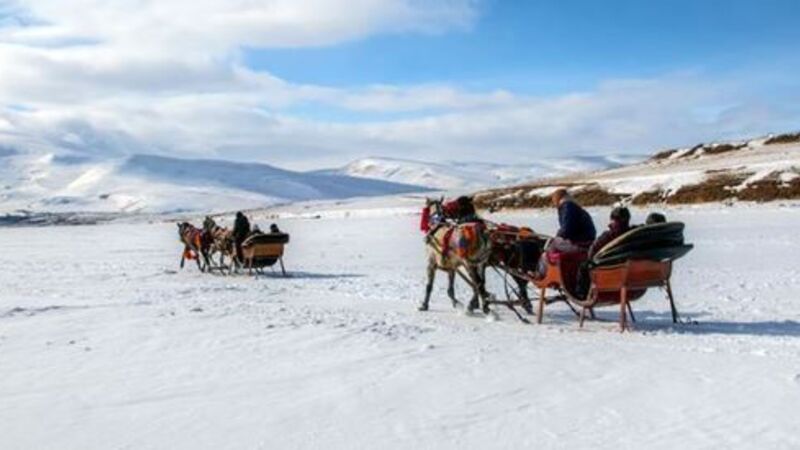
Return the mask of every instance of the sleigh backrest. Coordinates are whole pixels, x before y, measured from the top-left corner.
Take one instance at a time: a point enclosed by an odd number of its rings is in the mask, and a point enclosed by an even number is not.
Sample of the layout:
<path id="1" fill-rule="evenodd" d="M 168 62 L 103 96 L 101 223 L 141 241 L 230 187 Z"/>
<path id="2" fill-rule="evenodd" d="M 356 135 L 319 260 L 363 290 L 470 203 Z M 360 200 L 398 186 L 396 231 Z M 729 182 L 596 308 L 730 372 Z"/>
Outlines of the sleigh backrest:
<path id="1" fill-rule="evenodd" d="M 684 243 L 684 224 L 680 222 L 670 222 L 636 227 L 625 233 L 604 246 L 593 258 L 592 262 L 594 266 L 616 266 L 630 260 L 670 261 L 680 258 L 690 251 L 694 246 Z"/>
<path id="2" fill-rule="evenodd" d="M 246 258 L 278 258 L 283 256 L 285 244 L 289 242 L 289 235 L 285 233 L 260 233 L 252 235 L 245 240 L 242 245 L 243 253 Z"/>

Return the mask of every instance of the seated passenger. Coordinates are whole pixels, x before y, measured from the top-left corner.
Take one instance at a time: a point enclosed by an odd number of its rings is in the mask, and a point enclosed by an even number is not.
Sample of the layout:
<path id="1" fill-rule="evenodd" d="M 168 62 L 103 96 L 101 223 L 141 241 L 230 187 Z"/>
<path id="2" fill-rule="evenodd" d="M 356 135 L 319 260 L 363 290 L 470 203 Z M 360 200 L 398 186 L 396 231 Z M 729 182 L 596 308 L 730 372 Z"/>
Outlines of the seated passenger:
<path id="1" fill-rule="evenodd" d="M 647 216 L 645 224 L 648 225 L 656 224 L 661 223 L 666 223 L 666 219 L 665 215 L 657 212 L 652 212 L 654 213 L 651 213 Z"/>
<path id="2" fill-rule="evenodd" d="M 277 224 L 273 223 L 270 226 L 270 233 L 275 234 L 281 233 L 280 229 L 278 228 Z"/>
<path id="3" fill-rule="evenodd" d="M 574 294 L 579 298 L 586 298 L 590 286 L 589 267 L 588 259 L 589 261 L 605 246 L 620 236 L 632 229 L 630 225 L 630 213 L 628 209 L 624 207 L 616 207 L 611 211 L 610 218 L 610 222 L 608 226 L 608 230 L 601 234 L 594 242 L 589 249 L 587 257 L 587 262 L 582 263 L 578 271 Z"/>
<path id="4" fill-rule="evenodd" d="M 624 207 L 616 207 L 611 211 L 610 218 L 610 222 L 608 226 L 608 230 L 601 234 L 594 242 L 589 249 L 588 258 L 590 259 L 601 249 L 606 245 L 631 229 L 630 222 L 630 213 L 628 209 Z"/>
<path id="5" fill-rule="evenodd" d="M 564 252 L 586 250 L 592 243 L 596 236 L 596 230 L 591 217 L 585 209 L 584 209 L 571 197 L 566 189 L 558 189 L 552 194 L 551 198 L 553 206 L 557 208 L 559 220 L 559 229 L 555 238 L 551 244 L 551 249 Z"/>

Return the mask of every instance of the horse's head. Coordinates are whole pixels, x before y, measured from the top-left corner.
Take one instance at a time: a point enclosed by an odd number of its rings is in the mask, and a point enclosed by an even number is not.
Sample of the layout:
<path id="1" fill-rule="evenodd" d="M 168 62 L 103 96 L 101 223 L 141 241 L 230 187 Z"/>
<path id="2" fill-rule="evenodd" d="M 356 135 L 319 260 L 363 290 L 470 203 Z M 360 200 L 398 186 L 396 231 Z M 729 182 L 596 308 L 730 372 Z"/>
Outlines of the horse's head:
<path id="1" fill-rule="evenodd" d="M 212 217 L 210 216 L 206 216 L 203 223 L 203 228 L 205 231 L 209 231 L 216 227 L 216 223 Z"/>
<path id="2" fill-rule="evenodd" d="M 441 215 L 443 209 L 444 197 L 438 198 L 426 198 L 425 208 L 430 215 Z"/>
<path id="3" fill-rule="evenodd" d="M 180 222 L 182 223 L 177 223 L 177 226 L 179 235 L 183 235 L 187 230 L 193 228 L 192 225 L 187 222 Z"/>
<path id="4" fill-rule="evenodd" d="M 427 198 L 426 196 L 425 205 L 422 211 L 420 225 L 420 230 L 426 233 L 437 224 L 441 222 L 443 218 L 443 206 L 444 197 L 437 199 Z"/>

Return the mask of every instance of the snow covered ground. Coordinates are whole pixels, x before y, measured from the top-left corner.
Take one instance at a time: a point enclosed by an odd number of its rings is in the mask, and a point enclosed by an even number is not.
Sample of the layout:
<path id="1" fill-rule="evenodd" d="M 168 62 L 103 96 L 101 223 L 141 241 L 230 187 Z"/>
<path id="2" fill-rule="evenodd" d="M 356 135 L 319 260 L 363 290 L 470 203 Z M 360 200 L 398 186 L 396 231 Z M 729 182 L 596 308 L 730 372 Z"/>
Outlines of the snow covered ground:
<path id="1" fill-rule="evenodd" d="M 0 449 L 171 449 L 312 448 L 339 449 L 409 448 L 422 449 L 475 448 L 799 448 L 800 440 L 800 241 L 797 237 L 800 207 L 788 205 L 680 208 L 667 211 L 669 217 L 687 222 L 687 237 L 697 248 L 676 265 L 674 282 L 679 310 L 698 324 L 672 326 L 664 296 L 653 292 L 635 306 L 638 321 L 635 332 L 620 335 L 612 321 L 617 310 L 605 310 L 581 331 L 566 306 L 552 306 L 543 325 L 524 325 L 502 310 L 496 323 L 450 310 L 440 276 L 429 313 L 414 310 L 424 291 L 424 251 L 413 210 L 408 202 L 395 208 L 364 207 L 359 214 L 321 214 L 311 206 L 261 214 L 258 222 L 278 216 L 281 227 L 293 234 L 286 259 L 291 278 L 202 275 L 193 266 L 178 271 L 180 248 L 173 223 L 133 223 L 96 226 L 0 229 L 0 393 Z M 524 211 L 493 217 L 552 233 L 556 219 L 550 211 Z M 608 209 L 593 210 L 597 222 L 604 224 Z M 491 289 L 500 294 L 499 280 L 493 278 Z M 642 220 L 646 212 L 636 209 L 634 220 Z"/>

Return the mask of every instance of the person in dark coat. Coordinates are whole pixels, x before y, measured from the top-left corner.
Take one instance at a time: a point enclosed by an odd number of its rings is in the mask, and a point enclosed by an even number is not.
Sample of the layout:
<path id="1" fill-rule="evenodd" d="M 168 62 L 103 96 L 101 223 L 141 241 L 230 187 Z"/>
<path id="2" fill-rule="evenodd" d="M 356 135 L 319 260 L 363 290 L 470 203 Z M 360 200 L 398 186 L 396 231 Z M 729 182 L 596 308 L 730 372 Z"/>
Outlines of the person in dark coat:
<path id="1" fill-rule="evenodd" d="M 588 257 L 590 259 L 600 250 L 606 245 L 631 229 L 630 222 L 631 216 L 629 210 L 624 207 L 616 207 L 611 211 L 610 218 L 610 222 L 608 226 L 608 230 L 601 234 L 593 243 L 589 249 Z"/>
<path id="2" fill-rule="evenodd" d="M 554 205 L 558 210 L 559 222 L 559 228 L 557 236 L 579 246 L 582 245 L 588 246 L 596 237 L 596 230 L 591 217 L 588 212 L 575 202 L 565 189 L 557 189 L 552 196 L 552 201 Z"/>
<path id="3" fill-rule="evenodd" d="M 241 261 L 243 260 L 242 248 L 242 244 L 249 235 L 251 231 L 250 223 L 246 216 L 240 211 L 235 214 L 236 216 L 232 232 L 234 240 L 237 258 Z"/>
<path id="4" fill-rule="evenodd" d="M 537 277 L 544 277 L 548 270 L 548 264 L 549 255 L 558 254 L 580 254 L 586 252 L 596 237 L 596 230 L 591 217 L 569 194 L 566 189 L 561 188 L 556 190 L 551 197 L 553 206 L 557 208 L 559 219 L 559 229 L 556 236 L 551 240 L 549 245 L 541 255 L 537 270 Z"/>

